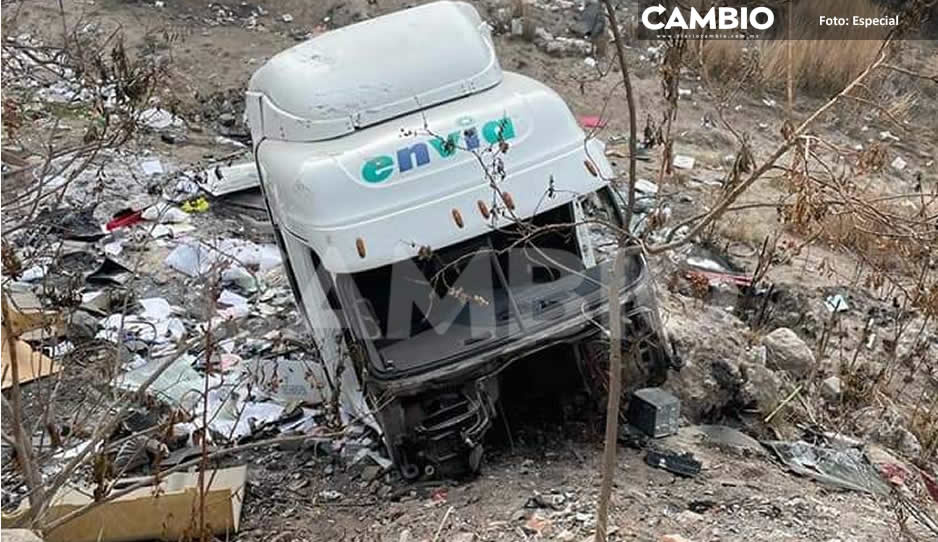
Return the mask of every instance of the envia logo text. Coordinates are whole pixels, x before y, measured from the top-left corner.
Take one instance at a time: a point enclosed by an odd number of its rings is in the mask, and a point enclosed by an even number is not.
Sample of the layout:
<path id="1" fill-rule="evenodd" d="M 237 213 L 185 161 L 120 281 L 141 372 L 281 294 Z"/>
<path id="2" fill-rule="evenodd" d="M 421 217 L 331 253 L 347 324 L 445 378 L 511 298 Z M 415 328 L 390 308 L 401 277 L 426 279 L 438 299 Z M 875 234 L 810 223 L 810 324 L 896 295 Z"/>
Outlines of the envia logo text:
<path id="1" fill-rule="evenodd" d="M 473 123 L 472 118 L 464 117 L 457 122 L 462 128 L 447 135 L 446 139 L 439 136 L 434 136 L 426 141 L 402 147 L 393 154 L 386 154 L 375 156 L 364 163 L 361 170 L 361 176 L 367 183 L 380 183 L 389 179 L 396 170 L 402 174 L 416 167 L 426 166 L 431 160 L 430 146 L 435 150 L 434 159 L 443 159 L 451 157 L 460 149 L 474 150 L 480 147 L 480 130 Z M 489 144 L 510 140 L 516 136 L 511 118 L 504 117 L 483 123 L 481 130 L 481 138 Z"/>

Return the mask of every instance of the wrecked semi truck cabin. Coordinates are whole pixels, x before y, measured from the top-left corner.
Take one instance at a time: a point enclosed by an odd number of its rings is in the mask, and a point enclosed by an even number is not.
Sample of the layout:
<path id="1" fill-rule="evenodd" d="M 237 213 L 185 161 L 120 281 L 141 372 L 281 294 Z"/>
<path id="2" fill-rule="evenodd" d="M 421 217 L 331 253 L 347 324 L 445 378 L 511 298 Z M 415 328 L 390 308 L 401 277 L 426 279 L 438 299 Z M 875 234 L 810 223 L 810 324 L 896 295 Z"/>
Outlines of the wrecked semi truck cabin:
<path id="1" fill-rule="evenodd" d="M 600 141 L 587 138 L 564 101 L 548 87 L 527 77 L 501 70 L 486 23 L 470 5 L 460 2 L 437 2 L 383 16 L 320 35 L 275 56 L 254 74 L 247 93 L 247 111 L 262 188 L 295 297 L 316 342 L 328 381 L 346 421 L 361 420 L 380 430 L 393 460 L 407 478 L 479 469 L 483 438 L 499 411 L 499 374 L 511 363 L 557 345 L 579 346 L 603 341 L 615 228 L 622 227 L 621 199 L 609 184 L 614 175 Z M 641 336 L 646 361 L 658 376 L 666 369 L 669 358 L 645 261 L 639 255 L 626 260 L 621 301 L 629 321 L 630 342 Z M 551 371 L 551 359 L 541 360 L 537 370 Z"/>

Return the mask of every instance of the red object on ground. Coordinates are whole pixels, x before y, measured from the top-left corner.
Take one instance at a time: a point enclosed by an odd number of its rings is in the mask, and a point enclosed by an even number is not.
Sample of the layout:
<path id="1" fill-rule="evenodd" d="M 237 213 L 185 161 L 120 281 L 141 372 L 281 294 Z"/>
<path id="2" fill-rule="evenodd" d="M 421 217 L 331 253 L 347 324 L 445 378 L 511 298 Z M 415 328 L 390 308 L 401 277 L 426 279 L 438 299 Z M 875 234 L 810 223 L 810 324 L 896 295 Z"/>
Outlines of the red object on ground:
<path id="1" fill-rule="evenodd" d="M 132 225 L 142 220 L 142 214 L 143 210 L 135 210 L 137 211 L 128 210 L 117 213 L 106 225 L 106 230 L 109 231 Z"/>
<path id="2" fill-rule="evenodd" d="M 716 280 L 726 282 L 740 286 L 752 286 L 752 279 L 744 275 L 706 271 L 695 268 L 692 271 L 711 280 Z"/>
<path id="3" fill-rule="evenodd" d="M 938 502 L 938 482 L 923 470 L 919 469 L 920 476 L 922 478 L 928 492 L 934 501 Z"/>
<path id="4" fill-rule="evenodd" d="M 881 465 L 880 466 L 880 473 L 885 480 L 893 485 L 898 486 L 904 485 L 909 473 L 906 469 L 899 465 L 892 463 L 886 463 Z"/>
<path id="5" fill-rule="evenodd" d="M 598 116 L 584 116 L 580 118 L 580 122 L 583 127 L 588 128 L 604 128 L 607 123 Z"/>

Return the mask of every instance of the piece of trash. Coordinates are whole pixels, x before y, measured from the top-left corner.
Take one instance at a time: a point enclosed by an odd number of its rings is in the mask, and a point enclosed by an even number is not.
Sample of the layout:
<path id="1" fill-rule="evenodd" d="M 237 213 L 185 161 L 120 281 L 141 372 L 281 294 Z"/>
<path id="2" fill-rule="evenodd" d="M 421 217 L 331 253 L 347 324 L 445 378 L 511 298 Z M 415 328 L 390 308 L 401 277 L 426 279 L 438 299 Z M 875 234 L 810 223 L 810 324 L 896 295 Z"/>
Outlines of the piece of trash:
<path id="1" fill-rule="evenodd" d="M 233 305 L 217 311 L 218 317 L 212 319 L 211 323 L 211 327 L 218 327 L 225 322 L 237 320 L 250 316 L 251 312 L 250 307 L 245 304 L 241 305 Z"/>
<path id="2" fill-rule="evenodd" d="M 511 31 L 512 36 L 522 36 L 524 32 L 524 23 L 523 19 L 519 18 L 515 18 L 510 21 Z"/>
<path id="3" fill-rule="evenodd" d="M 334 502 L 339 500 L 343 497 L 342 493 L 335 490 L 327 489 L 320 491 L 318 495 L 320 499 L 326 502 Z"/>
<path id="4" fill-rule="evenodd" d="M 148 207 L 141 215 L 141 218 L 148 221 L 153 221 L 165 224 L 168 223 L 180 223 L 189 220 L 188 215 L 183 210 L 164 202 Z"/>
<path id="5" fill-rule="evenodd" d="M 27 283 L 39 281 L 45 277 L 47 270 L 47 266 L 43 265 L 35 265 L 23 271 L 19 276 L 19 280 Z"/>
<path id="6" fill-rule="evenodd" d="M 899 142 L 900 138 L 888 131 L 882 131 L 879 135 L 880 140 L 884 141 L 889 140 L 896 141 L 894 142 Z"/>
<path id="7" fill-rule="evenodd" d="M 203 197 L 199 197 L 187 201 L 181 206 L 181 210 L 187 213 L 199 213 L 206 212 L 210 206 L 207 200 Z"/>
<path id="8" fill-rule="evenodd" d="M 707 271 L 697 269 L 693 269 L 685 273 L 685 277 L 690 278 L 696 276 L 705 278 L 711 285 L 728 284 L 743 287 L 748 287 L 752 285 L 752 279 L 745 275 L 721 272 Z"/>
<path id="9" fill-rule="evenodd" d="M 584 116 L 580 118 L 580 122 L 583 127 L 588 128 L 604 128 L 607 123 L 598 116 Z"/>
<path id="10" fill-rule="evenodd" d="M 153 160 L 148 160 L 140 162 L 140 167 L 144 175 L 150 176 L 164 173 L 162 165 L 160 161 L 155 159 Z"/>
<path id="11" fill-rule="evenodd" d="M 286 23 L 291 23 L 294 19 L 294 18 L 291 14 L 287 13 L 286 13 L 281 16 L 281 20 Z"/>
<path id="12" fill-rule="evenodd" d="M 51 359 L 40 352 L 35 351 L 29 344 L 21 340 L 16 340 L 15 345 L 16 368 L 19 383 L 23 384 L 58 372 L 62 368 Z M 8 347 L 8 342 L 5 337 L 0 346 L 2 362 L 2 389 L 6 389 L 13 385 L 12 356 Z"/>
<path id="13" fill-rule="evenodd" d="M 179 127 L 184 125 L 183 120 L 169 112 L 163 109 L 154 107 L 145 110 L 140 113 L 140 122 L 152 129 L 157 130 L 161 130 L 173 127 Z"/>
<path id="14" fill-rule="evenodd" d="M 216 166 L 212 172 L 208 174 L 209 179 L 207 180 L 205 188 L 208 193 L 215 197 L 253 188 L 259 187 L 260 183 L 255 162 L 246 162 L 229 166 Z"/>
<path id="15" fill-rule="evenodd" d="M 100 315 L 107 315 L 110 306 L 111 298 L 110 294 L 108 290 L 103 290 L 99 291 L 82 292 L 80 309 L 86 311 Z"/>
<path id="16" fill-rule="evenodd" d="M 256 266 L 262 271 L 281 265 L 281 255 L 276 245 L 258 245 L 246 240 L 229 238 L 223 239 L 212 245 L 196 240 L 191 240 L 177 246 L 167 257 L 165 261 L 166 265 L 193 278 L 208 273 L 212 266 L 220 262 L 230 266 L 225 270 L 245 266 L 251 267 Z"/>
<path id="17" fill-rule="evenodd" d="M 827 297 L 825 301 L 825 306 L 830 313 L 837 313 L 849 311 L 849 307 L 844 297 L 840 294 L 836 294 Z"/>
<path id="18" fill-rule="evenodd" d="M 675 155 L 672 163 L 675 168 L 682 169 L 692 169 L 695 164 L 695 159 L 692 157 L 684 155 Z"/>
<path id="19" fill-rule="evenodd" d="M 182 540 L 190 535 L 192 511 L 199 509 L 200 481 L 204 477 L 197 472 L 178 472 L 159 477 L 154 485 L 145 485 L 126 494 L 93 507 L 83 514 L 45 533 L 42 539 L 46 542 L 124 542 L 134 540 Z M 205 503 L 201 508 L 206 515 L 206 525 L 212 533 L 223 537 L 238 531 L 242 506 L 244 500 L 247 466 L 205 471 L 206 486 L 204 493 Z M 47 511 L 49 518 L 63 517 L 70 512 L 94 503 L 94 487 L 66 487 L 50 499 L 51 504 Z M 12 514 L 3 514 L 3 531 L 22 521 L 29 513 L 29 500 L 24 498 L 20 508 Z M 116 491 L 140 482 L 140 477 L 114 480 L 111 487 Z"/>
<path id="20" fill-rule="evenodd" d="M 209 391 L 208 411 L 214 413 L 209 423 L 209 428 L 214 432 L 224 438 L 236 441 L 253 434 L 257 431 L 272 424 L 277 423 L 283 416 L 285 409 L 284 405 L 272 402 L 244 401 L 240 399 L 242 393 L 230 387 L 221 387 Z M 201 401 L 191 410 L 198 412 L 203 408 Z"/>
<path id="21" fill-rule="evenodd" d="M 176 357 L 171 363 L 152 383 L 148 389 L 147 393 L 172 406 L 189 410 L 201 403 L 202 390 L 205 383 L 204 378 L 209 378 L 211 384 L 216 387 L 219 383 L 217 375 L 202 376 L 191 365 L 194 357 L 187 355 Z M 144 363 L 119 376 L 115 384 L 117 388 L 129 391 L 137 390 L 144 382 L 148 381 L 157 370 L 164 364 L 165 360 L 153 359 Z M 110 318 L 119 317 L 122 315 L 114 315 Z M 106 326 L 113 324 L 107 321 Z"/>
<path id="22" fill-rule="evenodd" d="M 254 275 L 243 268 L 239 266 L 226 269 L 222 271 L 221 278 L 222 284 L 232 284 L 245 293 L 252 293 L 257 290 L 257 280 Z"/>
<path id="23" fill-rule="evenodd" d="M 101 322 L 102 330 L 96 335 L 99 338 L 113 342 L 119 342 L 133 340 L 141 342 L 144 346 L 149 345 L 174 344 L 185 335 L 185 327 L 180 319 L 171 316 L 172 308 L 164 298 L 148 298 L 138 301 L 145 308 L 140 315 L 130 315 L 119 313 L 110 315 Z"/>
<path id="24" fill-rule="evenodd" d="M 280 357 L 271 359 L 256 359 L 246 360 L 243 365 L 245 375 L 252 384 L 254 393 L 261 397 L 267 397 L 282 403 L 294 403 L 298 401 L 310 405 L 317 405 L 323 403 L 326 378 L 322 366 L 309 360 Z"/>
<path id="25" fill-rule="evenodd" d="M 771 107 L 775 107 L 777 103 L 775 99 L 765 98 L 761 100 L 766 106 Z"/>
<path id="26" fill-rule="evenodd" d="M 216 136 L 215 141 L 218 144 L 223 145 L 227 145 L 239 148 L 247 148 L 247 145 L 241 142 L 231 138 L 219 135 L 220 136 Z"/>
<path id="27" fill-rule="evenodd" d="M 158 321 L 168 319 L 172 313 L 172 307 L 167 300 L 160 298 L 147 298 L 139 300 L 139 303 L 144 309 L 140 316 L 152 321 Z"/>
<path id="28" fill-rule="evenodd" d="M 123 250 L 123 244 L 121 240 L 117 240 L 104 244 L 103 249 L 104 255 L 115 257 L 120 255 Z"/>
<path id="29" fill-rule="evenodd" d="M 220 353 L 218 363 L 218 368 L 224 372 L 232 370 L 239 367 L 244 360 L 239 355 L 230 353 Z"/>
<path id="30" fill-rule="evenodd" d="M 111 231 L 138 223 L 142 220 L 143 210 L 138 210 L 126 209 L 115 214 L 111 220 L 106 223 L 105 228 L 107 231 Z"/>
<path id="31" fill-rule="evenodd" d="M 907 163 L 902 157 L 898 156 L 891 162 L 891 167 L 898 171 L 901 171 L 905 169 L 907 165 Z"/>
<path id="32" fill-rule="evenodd" d="M 679 88 L 678 91 L 678 95 L 683 97 L 684 96 L 691 96 L 693 92 L 689 89 L 683 89 Z"/>
<path id="33" fill-rule="evenodd" d="M 882 479 L 874 466 L 867 461 L 860 450 L 854 448 L 838 449 L 820 447 L 801 441 L 790 442 L 780 441 L 767 441 L 762 443 L 770 448 L 786 466 L 796 473 L 835 487 L 886 496 L 890 493 L 890 487 Z"/>
<path id="34" fill-rule="evenodd" d="M 645 194 L 649 194 L 654 195 L 658 193 L 658 185 L 652 182 L 641 178 L 636 181 L 635 186 L 636 191 L 641 192 Z"/>
<path id="35" fill-rule="evenodd" d="M 650 450 L 645 457 L 646 464 L 655 468 L 659 468 L 684 477 L 692 477 L 697 475 L 701 471 L 702 465 L 690 452 L 680 455 L 673 452 L 665 452 Z"/>
<path id="36" fill-rule="evenodd" d="M 543 531 L 550 529 L 552 523 L 550 519 L 536 512 L 525 522 L 524 527 L 525 531 L 534 535 L 541 535 Z"/>
<path id="37" fill-rule="evenodd" d="M 221 304 L 226 306 L 245 305 L 248 303 L 247 298 L 233 292 L 230 290 L 226 289 L 221 292 L 217 301 Z"/>
<path id="38" fill-rule="evenodd" d="M 194 180 L 196 174 L 190 170 L 183 173 L 187 177 L 179 179 L 174 183 L 169 184 L 165 186 L 162 192 L 163 198 L 168 201 L 178 204 L 192 198 L 197 196 L 201 190 L 200 184 Z M 191 175 L 193 178 L 189 178 Z"/>
<path id="39" fill-rule="evenodd" d="M 651 437 L 658 438 L 674 434 L 679 430 L 680 410 L 680 402 L 675 396 L 660 388 L 644 388 L 634 391 L 629 404 L 628 415 L 629 423 L 641 430 Z"/>
<path id="40" fill-rule="evenodd" d="M 597 63 L 597 62 L 594 58 L 590 57 L 586 57 L 585 59 L 584 57 L 584 63 L 591 68 L 592 68 L 596 67 Z"/>
<path id="41" fill-rule="evenodd" d="M 85 280 L 90 284 L 106 284 L 125 285 L 133 276 L 133 272 L 121 263 L 110 257 L 106 257 L 101 265 L 95 270 L 86 276 Z"/>

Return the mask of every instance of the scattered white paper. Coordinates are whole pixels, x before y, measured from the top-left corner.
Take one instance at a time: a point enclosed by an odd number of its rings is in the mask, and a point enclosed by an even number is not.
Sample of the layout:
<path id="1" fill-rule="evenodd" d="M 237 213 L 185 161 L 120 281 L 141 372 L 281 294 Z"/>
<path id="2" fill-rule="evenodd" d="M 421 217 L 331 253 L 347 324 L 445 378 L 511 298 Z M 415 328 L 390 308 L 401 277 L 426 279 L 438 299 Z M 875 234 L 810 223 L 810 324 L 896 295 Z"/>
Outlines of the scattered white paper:
<path id="1" fill-rule="evenodd" d="M 673 166 L 679 169 L 693 169 L 696 160 L 692 157 L 684 155 L 675 155 L 673 161 Z"/>
<path id="2" fill-rule="evenodd" d="M 148 160 L 140 162 L 140 167 L 143 173 L 148 176 L 153 175 L 161 174 L 165 172 L 164 171 L 161 162 L 158 160 Z"/>

